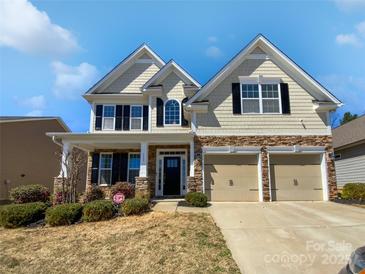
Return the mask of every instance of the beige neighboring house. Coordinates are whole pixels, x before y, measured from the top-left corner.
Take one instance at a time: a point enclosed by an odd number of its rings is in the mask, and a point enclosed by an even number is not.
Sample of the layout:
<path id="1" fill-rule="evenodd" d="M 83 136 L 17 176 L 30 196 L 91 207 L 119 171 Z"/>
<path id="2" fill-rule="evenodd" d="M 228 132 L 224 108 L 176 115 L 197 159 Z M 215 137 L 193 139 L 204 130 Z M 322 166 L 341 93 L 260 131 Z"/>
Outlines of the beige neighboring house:
<path id="1" fill-rule="evenodd" d="M 360 117 L 345 124 L 333 129 L 333 144 L 335 152 L 335 164 L 338 187 L 341 188 L 347 183 L 365 183 L 365 115 Z"/>
<path id="2" fill-rule="evenodd" d="M 137 194 L 158 198 L 181 196 L 190 191 L 200 191 L 206 193 L 211 201 L 251 201 L 326 200 L 335 198 L 337 193 L 329 113 L 343 104 L 339 100 L 262 35 L 258 35 L 236 55 L 203 86 L 178 64 L 172 60 L 167 63 L 145 43 L 129 55 L 82 96 L 91 105 L 89 132 L 70 133 L 66 132 L 49 132 L 56 142 L 62 143 L 64 154 L 75 145 L 88 153 L 88 171 L 85 187 L 100 187 L 108 189 L 117 181 L 128 181 L 135 184 Z"/>
<path id="3" fill-rule="evenodd" d="M 61 148 L 46 136 L 46 132 L 52 131 L 65 132 L 71 132 L 60 117 L 34 117 L 12 116 L 0 116 L 0 203 L 9 199 L 8 193 L 10 189 L 21 185 L 32 184 L 41 184 L 46 186 L 53 190 L 53 183 L 54 177 L 59 175 L 59 161 L 56 157 L 56 153 Z"/>

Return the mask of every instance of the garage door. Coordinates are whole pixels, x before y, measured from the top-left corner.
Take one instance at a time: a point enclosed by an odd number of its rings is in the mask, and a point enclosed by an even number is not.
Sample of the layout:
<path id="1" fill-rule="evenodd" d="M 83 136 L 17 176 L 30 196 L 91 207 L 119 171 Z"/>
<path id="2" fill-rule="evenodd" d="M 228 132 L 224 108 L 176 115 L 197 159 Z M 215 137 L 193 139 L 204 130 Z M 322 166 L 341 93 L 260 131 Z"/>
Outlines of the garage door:
<path id="1" fill-rule="evenodd" d="M 205 192 L 211 201 L 258 201 L 258 180 L 257 157 L 256 155 L 206 155 L 204 161 Z"/>
<path id="2" fill-rule="evenodd" d="M 277 201 L 304 200 L 323 200 L 323 196 L 322 181 L 320 163 L 320 155 L 270 155 L 270 175 L 272 191 L 272 199 Z"/>

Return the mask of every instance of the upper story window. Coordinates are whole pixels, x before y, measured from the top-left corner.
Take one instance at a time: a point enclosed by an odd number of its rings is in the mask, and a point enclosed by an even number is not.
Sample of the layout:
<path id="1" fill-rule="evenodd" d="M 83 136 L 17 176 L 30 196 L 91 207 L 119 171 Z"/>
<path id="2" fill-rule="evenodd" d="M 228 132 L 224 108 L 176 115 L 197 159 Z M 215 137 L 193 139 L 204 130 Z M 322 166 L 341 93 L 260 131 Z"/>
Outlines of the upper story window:
<path id="1" fill-rule="evenodd" d="M 165 117 L 164 124 L 167 125 L 180 125 L 180 104 L 177 100 L 173 99 L 169 100 L 165 103 L 165 112 L 164 119 Z"/>
<path id="2" fill-rule="evenodd" d="M 113 105 L 104 105 L 103 108 L 103 130 L 112 130 L 114 129 L 115 121 L 115 106 Z"/>
<path id="3" fill-rule="evenodd" d="M 280 88 L 279 84 L 260 84 L 262 83 L 254 84 L 248 84 L 242 83 L 241 87 L 242 113 L 274 113 L 281 114 L 281 107 Z"/>
<path id="4" fill-rule="evenodd" d="M 142 106 L 138 105 L 134 105 L 132 106 L 131 107 L 131 111 L 130 120 L 131 118 L 130 125 L 130 129 L 133 130 L 142 130 L 142 118 L 143 120 Z"/>

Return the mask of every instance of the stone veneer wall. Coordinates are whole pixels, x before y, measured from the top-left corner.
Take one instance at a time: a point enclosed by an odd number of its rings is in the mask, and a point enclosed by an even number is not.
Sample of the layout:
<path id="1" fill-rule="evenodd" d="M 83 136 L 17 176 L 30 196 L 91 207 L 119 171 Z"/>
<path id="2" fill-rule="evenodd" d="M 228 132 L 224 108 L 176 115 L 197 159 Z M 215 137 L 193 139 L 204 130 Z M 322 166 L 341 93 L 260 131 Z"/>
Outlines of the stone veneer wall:
<path id="1" fill-rule="evenodd" d="M 187 153 L 187 175 L 189 174 L 190 164 L 190 145 L 149 145 L 148 150 L 148 180 L 150 188 L 151 197 L 155 197 L 156 172 L 156 159 L 157 149 L 171 149 L 172 151 L 175 149 L 186 149 Z"/>
<path id="2" fill-rule="evenodd" d="M 306 146 L 325 146 L 327 167 L 328 185 L 329 199 L 332 200 L 337 197 L 337 189 L 336 182 L 334 161 L 331 157 L 331 153 L 333 153 L 332 140 L 332 136 L 195 136 L 194 140 L 195 146 L 195 155 L 194 159 L 195 173 L 195 181 L 196 191 L 202 191 L 202 146 L 258 146 L 262 147 L 261 151 L 262 161 L 262 173 L 263 187 L 264 201 L 270 201 L 269 177 L 268 156 L 267 147 L 274 146 L 291 146 L 295 145 Z"/>

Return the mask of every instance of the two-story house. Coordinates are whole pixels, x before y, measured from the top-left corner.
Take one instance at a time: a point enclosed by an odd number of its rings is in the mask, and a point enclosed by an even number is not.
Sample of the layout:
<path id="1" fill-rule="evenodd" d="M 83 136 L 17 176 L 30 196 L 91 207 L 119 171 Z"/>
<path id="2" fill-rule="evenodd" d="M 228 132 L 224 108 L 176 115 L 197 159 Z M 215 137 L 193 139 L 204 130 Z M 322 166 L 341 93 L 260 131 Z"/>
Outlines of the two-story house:
<path id="1" fill-rule="evenodd" d="M 190 191 L 203 191 L 213 201 L 329 200 L 337 194 L 329 113 L 340 106 L 341 102 L 262 35 L 258 35 L 202 87 L 190 74 L 172 60 L 166 63 L 148 46 L 144 44 L 132 53 L 96 84 L 83 96 L 91 105 L 89 133 L 48 133 L 55 141 L 62 144 L 65 153 L 74 146 L 88 152 L 88 173 L 86 186 L 102 186 L 107 188 L 119 181 L 128 181 L 135 184 L 137 194 L 153 197 L 181 196 Z"/>

